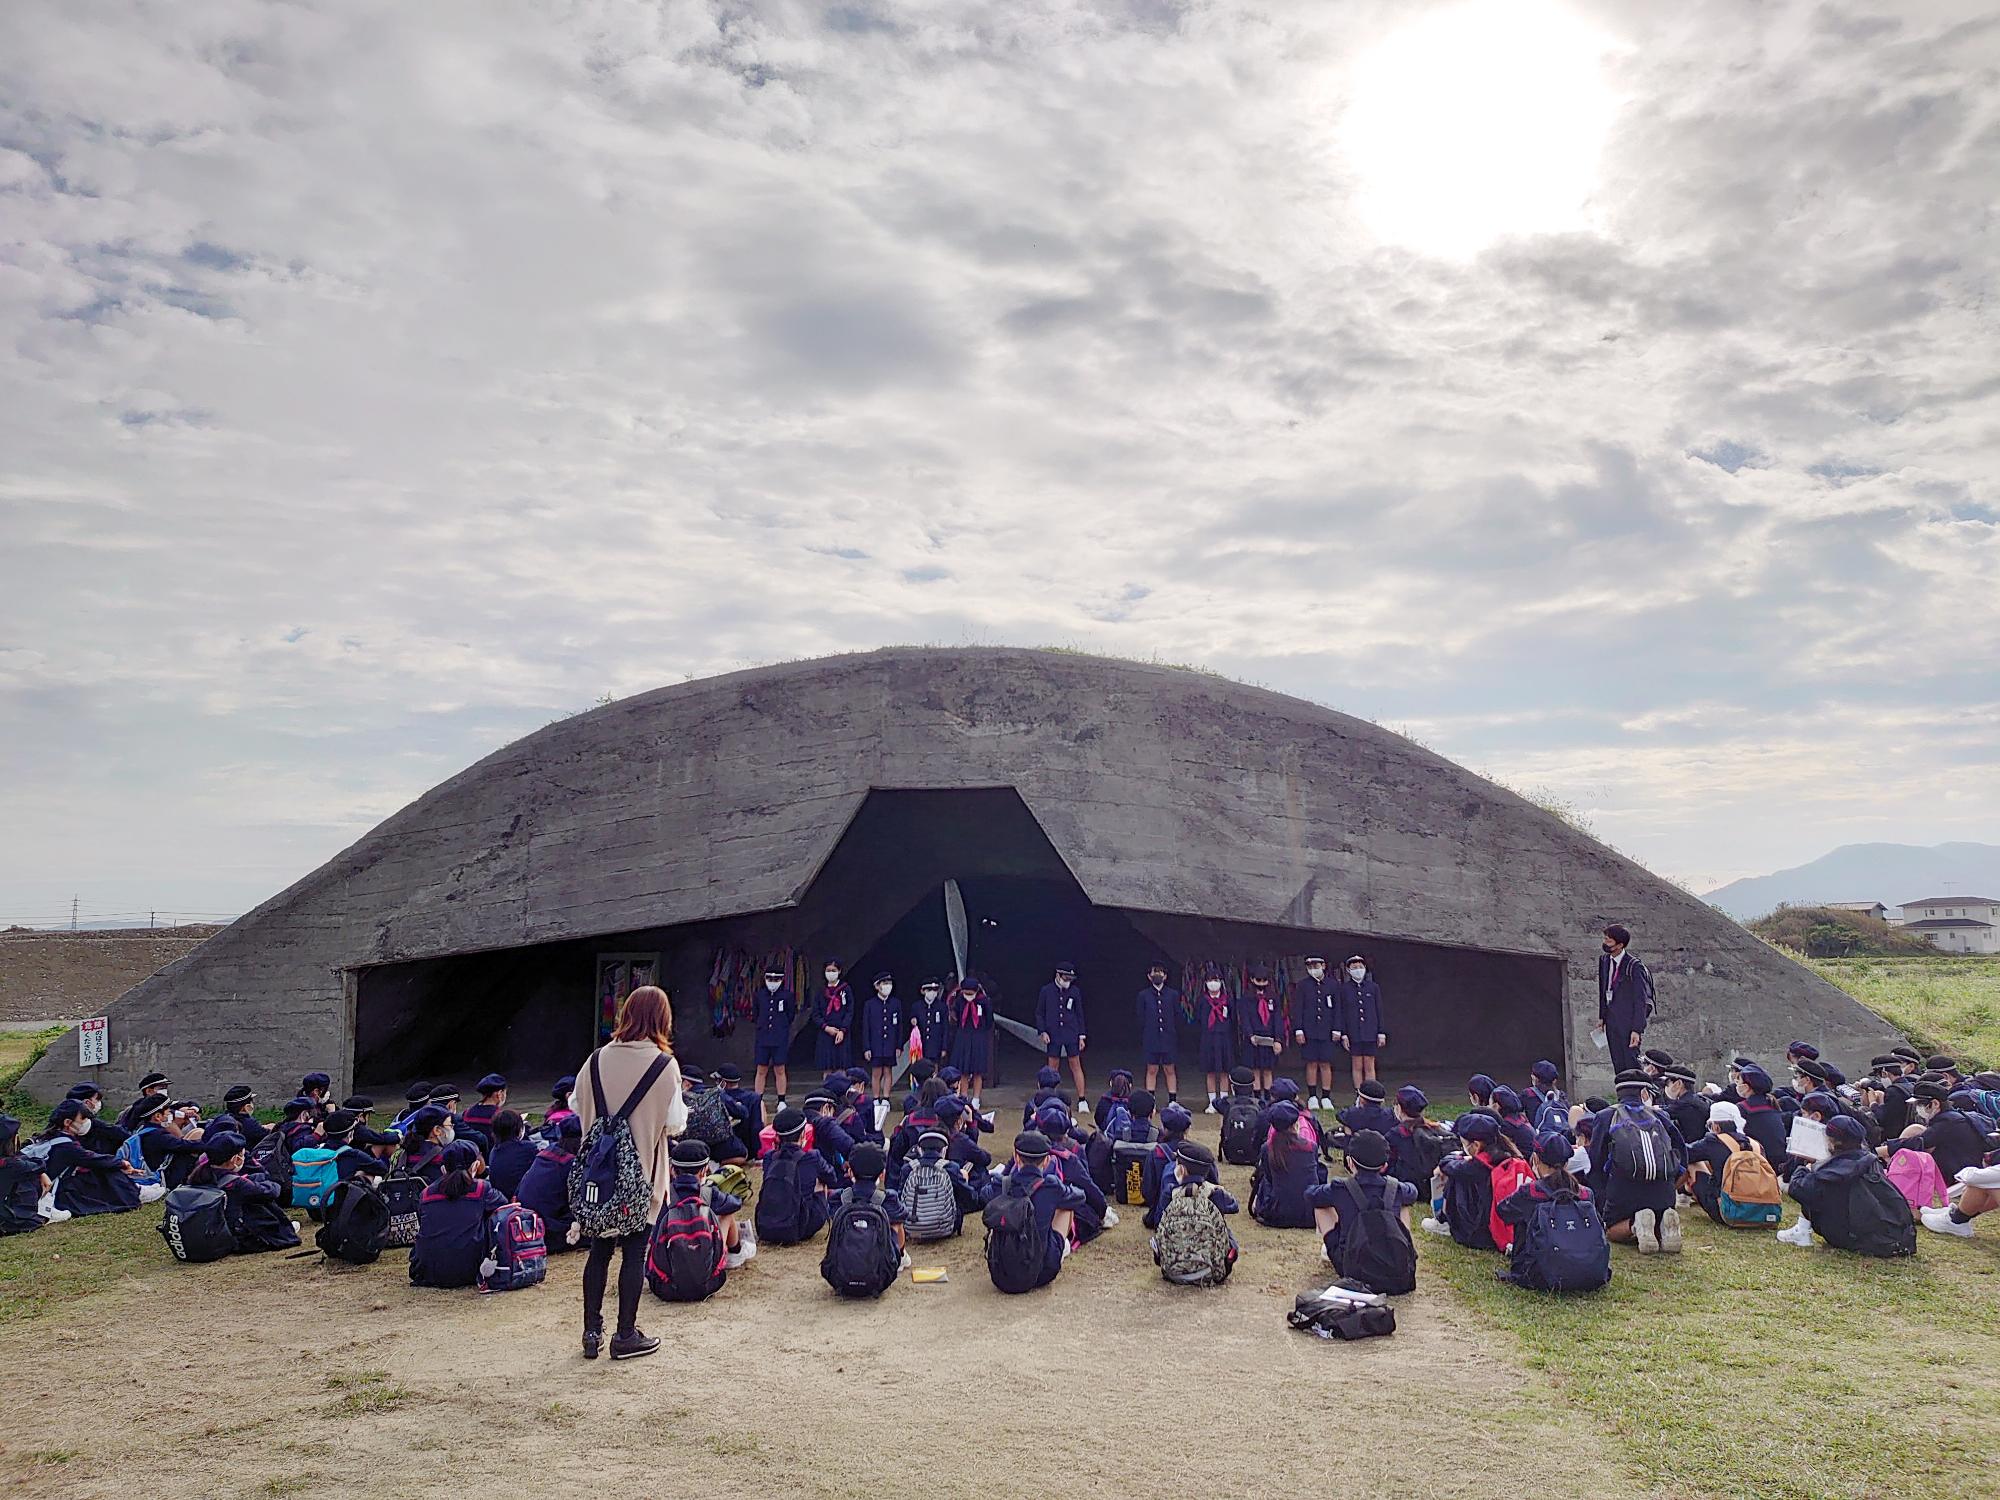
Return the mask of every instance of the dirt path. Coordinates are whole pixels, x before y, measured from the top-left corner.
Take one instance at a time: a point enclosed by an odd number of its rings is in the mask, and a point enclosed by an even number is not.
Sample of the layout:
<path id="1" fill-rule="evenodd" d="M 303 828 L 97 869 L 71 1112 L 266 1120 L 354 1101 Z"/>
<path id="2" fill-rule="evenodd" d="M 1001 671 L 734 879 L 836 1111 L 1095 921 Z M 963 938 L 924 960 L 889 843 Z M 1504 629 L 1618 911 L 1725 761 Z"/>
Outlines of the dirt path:
<path id="1" fill-rule="evenodd" d="M 1136 1213 L 1072 1260 L 1053 1289 L 1023 1298 L 1000 1297 L 984 1277 L 978 1230 L 916 1259 L 950 1268 L 946 1286 L 900 1285 L 876 1304 L 837 1304 L 817 1276 L 818 1246 L 765 1251 L 710 1302 L 690 1309 L 648 1301 L 641 1320 L 669 1346 L 645 1362 L 584 1364 L 577 1351 L 579 1259 L 561 1257 L 543 1288 L 496 1297 L 411 1289 L 400 1253 L 364 1270 L 268 1257 L 207 1267 L 158 1266 L 50 1318 L 0 1330 L 15 1421 L 0 1456 L 7 1494 L 123 1498 L 137 1479 L 153 1495 L 253 1497 L 343 1489 L 385 1499 L 473 1487 L 539 1497 L 577 1486 L 599 1493 L 706 1493 L 750 1484 L 756 1492 L 882 1498 L 886 1488 L 943 1497 L 1089 1492 L 1109 1482 L 1136 1493 L 1231 1495 L 1281 1489 L 1352 1495 L 1422 1476 L 1423 1493 L 1443 1497 L 1538 1491 L 1562 1474 L 1565 1494 L 1635 1493 L 1596 1435 L 1433 1285 L 1404 1300 L 1395 1337 L 1354 1346 L 1320 1341 L 1283 1325 L 1294 1292 L 1325 1280 L 1316 1238 L 1239 1223 L 1245 1258 L 1228 1286 L 1208 1293 L 1169 1288 L 1156 1277 Z M 912 1453 L 940 1455 L 919 1480 L 908 1473 Z"/>

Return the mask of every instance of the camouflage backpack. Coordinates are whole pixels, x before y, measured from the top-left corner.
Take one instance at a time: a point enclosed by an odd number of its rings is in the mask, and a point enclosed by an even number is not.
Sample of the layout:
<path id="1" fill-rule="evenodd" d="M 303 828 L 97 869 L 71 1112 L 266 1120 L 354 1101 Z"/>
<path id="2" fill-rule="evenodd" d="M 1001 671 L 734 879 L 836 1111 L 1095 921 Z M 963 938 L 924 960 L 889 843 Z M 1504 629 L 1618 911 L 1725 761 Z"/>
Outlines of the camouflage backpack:
<path id="1" fill-rule="evenodd" d="M 1157 1256 L 1164 1279 L 1179 1285 L 1219 1285 L 1231 1273 L 1231 1234 L 1222 1214 L 1212 1201 L 1213 1184 L 1185 1183 L 1174 1186 L 1162 1213 L 1156 1237 Z"/>

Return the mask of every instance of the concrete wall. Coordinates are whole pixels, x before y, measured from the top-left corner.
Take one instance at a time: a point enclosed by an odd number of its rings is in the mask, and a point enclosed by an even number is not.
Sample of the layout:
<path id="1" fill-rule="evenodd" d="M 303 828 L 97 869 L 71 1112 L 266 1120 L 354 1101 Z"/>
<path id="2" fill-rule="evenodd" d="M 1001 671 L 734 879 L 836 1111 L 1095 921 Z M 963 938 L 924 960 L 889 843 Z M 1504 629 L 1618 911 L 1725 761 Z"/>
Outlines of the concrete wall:
<path id="1" fill-rule="evenodd" d="M 1015 787 L 1094 902 L 1144 910 L 1562 957 L 1568 977 L 1568 1062 L 1573 1078 L 1603 1077 L 1585 1029 L 1595 1014 L 1596 929 L 1623 920 L 1657 977 L 1662 1012 L 1653 1039 L 1707 1068 L 1734 1049 L 1775 1056 L 1791 1036 L 1809 1035 L 1839 1060 L 1863 1059 L 1893 1039 L 1883 1021 L 1699 901 L 1502 789 L 1374 725 L 1311 704 L 1193 672 L 1068 654 L 1001 649 L 901 649 L 749 671 L 659 690 L 563 721 L 505 747 L 396 814 L 338 857 L 126 995 L 112 1011 L 113 1092 L 155 1065 L 191 1081 L 243 1078 L 270 1096 L 312 1065 L 352 1074 L 350 967 L 657 927 L 788 905 L 809 883 L 870 787 Z M 28 1086 L 48 1096 L 69 1082 L 58 1063 L 31 1072 Z"/>

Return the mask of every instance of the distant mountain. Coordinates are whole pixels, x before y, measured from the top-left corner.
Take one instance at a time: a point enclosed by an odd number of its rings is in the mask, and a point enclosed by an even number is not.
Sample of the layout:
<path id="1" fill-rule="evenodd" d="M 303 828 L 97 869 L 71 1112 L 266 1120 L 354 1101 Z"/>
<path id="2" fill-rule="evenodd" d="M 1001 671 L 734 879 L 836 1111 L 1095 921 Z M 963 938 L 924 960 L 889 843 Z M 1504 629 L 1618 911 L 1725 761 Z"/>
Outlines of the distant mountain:
<path id="1" fill-rule="evenodd" d="M 1944 894 L 2000 896 L 2000 846 L 1968 842 L 1951 842 L 1928 847 L 1889 843 L 1849 844 L 1797 868 L 1736 880 L 1702 897 L 1739 921 L 1767 914 L 1781 904 L 1801 905 L 1843 901 L 1880 901 L 1893 912 L 1901 903 Z"/>

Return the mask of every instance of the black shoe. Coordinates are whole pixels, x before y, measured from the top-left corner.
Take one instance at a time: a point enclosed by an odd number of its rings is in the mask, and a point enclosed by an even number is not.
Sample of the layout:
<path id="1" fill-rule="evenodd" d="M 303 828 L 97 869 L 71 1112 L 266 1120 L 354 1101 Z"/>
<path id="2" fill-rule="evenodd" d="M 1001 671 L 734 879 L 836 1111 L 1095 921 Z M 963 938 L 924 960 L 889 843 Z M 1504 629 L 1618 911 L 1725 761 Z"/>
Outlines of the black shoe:
<path id="1" fill-rule="evenodd" d="M 649 1337 L 640 1330 L 634 1329 L 630 1334 L 614 1334 L 610 1346 L 611 1358 L 615 1361 L 643 1357 L 658 1351 L 661 1341 L 657 1338 Z"/>
<path id="2" fill-rule="evenodd" d="M 583 1357 L 587 1360 L 596 1360 L 599 1356 L 603 1340 L 602 1331 L 586 1329 L 582 1336 L 582 1347 Z"/>

